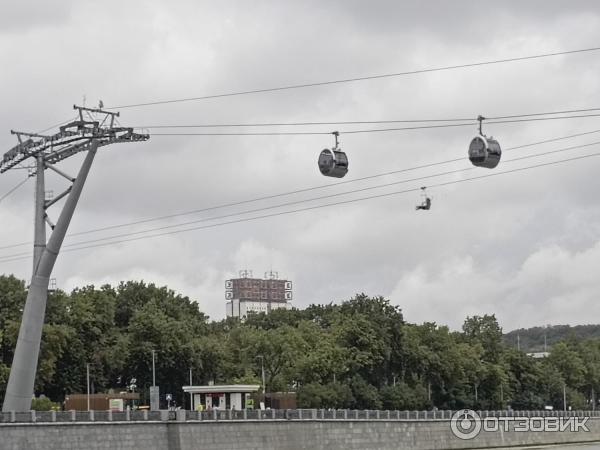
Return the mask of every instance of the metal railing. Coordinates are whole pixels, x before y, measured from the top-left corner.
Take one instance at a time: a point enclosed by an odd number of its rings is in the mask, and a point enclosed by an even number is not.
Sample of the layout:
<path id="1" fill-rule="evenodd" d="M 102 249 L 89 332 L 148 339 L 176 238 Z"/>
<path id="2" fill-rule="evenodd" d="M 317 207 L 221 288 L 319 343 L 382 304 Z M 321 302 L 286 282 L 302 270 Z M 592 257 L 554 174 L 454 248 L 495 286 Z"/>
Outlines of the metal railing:
<path id="1" fill-rule="evenodd" d="M 144 411 L 128 410 L 123 412 L 105 411 L 92 411 L 6 412 L 0 413 L 0 425 L 14 423 L 79 423 L 102 422 L 159 422 L 178 421 L 182 422 L 229 421 L 316 420 L 322 421 L 335 420 L 359 421 L 364 420 L 399 421 L 450 420 L 457 411 L 451 410 L 395 411 L 385 410 L 337 410 L 333 409 L 253 410 L 247 410 L 228 410 L 194 411 L 179 410 L 175 411 L 162 410 L 158 411 Z M 504 411 L 476 411 L 481 418 L 492 417 L 600 417 L 600 411 L 559 411 L 555 410 L 527 411 L 506 410 Z"/>

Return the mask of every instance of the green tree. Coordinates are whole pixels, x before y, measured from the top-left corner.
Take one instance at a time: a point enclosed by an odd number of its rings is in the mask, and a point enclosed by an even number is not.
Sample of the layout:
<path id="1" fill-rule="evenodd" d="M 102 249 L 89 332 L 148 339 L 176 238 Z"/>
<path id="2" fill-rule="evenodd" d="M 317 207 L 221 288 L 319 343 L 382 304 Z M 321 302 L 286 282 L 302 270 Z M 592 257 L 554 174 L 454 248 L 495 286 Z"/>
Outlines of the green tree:
<path id="1" fill-rule="evenodd" d="M 502 342 L 502 331 L 494 315 L 479 316 L 467 317 L 462 328 L 466 341 L 472 343 L 479 343 L 483 348 L 482 360 L 492 363 L 498 363 L 504 348 Z"/>
<path id="2" fill-rule="evenodd" d="M 303 408 L 330 408 L 341 409 L 353 407 L 356 403 L 350 387 L 346 384 L 335 382 L 325 384 L 315 383 L 311 383 L 303 385 L 298 389 L 297 396 L 298 407 Z"/>
<path id="3" fill-rule="evenodd" d="M 508 376 L 506 386 L 503 391 L 504 403 L 517 410 L 538 410 L 543 409 L 545 405 L 550 404 L 547 392 L 541 382 L 543 373 L 541 363 L 537 360 L 515 349 L 507 349 L 503 354 L 503 363 L 505 364 Z"/>
<path id="4" fill-rule="evenodd" d="M 545 362 L 555 368 L 568 386 L 576 389 L 584 386 L 586 369 L 584 362 L 575 349 L 569 346 L 564 342 L 560 342 L 553 347 L 550 355 L 546 358 Z"/>
<path id="5" fill-rule="evenodd" d="M 3 400 L 10 366 L 11 365 L 22 312 L 25 302 L 27 294 L 24 281 L 18 279 L 11 275 L 0 275 L 0 400 Z"/>
<path id="6" fill-rule="evenodd" d="M 382 408 L 382 403 L 380 395 L 376 387 L 370 384 L 357 374 L 350 381 L 350 386 L 354 400 L 354 401 L 350 408 L 357 409 L 372 409 L 374 410 Z"/>
<path id="7" fill-rule="evenodd" d="M 419 383 L 412 387 L 402 381 L 394 385 L 384 386 L 380 391 L 380 397 L 382 401 L 382 405 L 383 409 L 392 410 L 421 410 L 429 408 L 431 405 L 428 396 L 428 388 Z"/>
<path id="8" fill-rule="evenodd" d="M 332 333 L 322 329 L 314 322 L 304 321 L 298 325 L 298 331 L 300 338 L 298 351 L 289 376 L 291 383 L 295 382 L 300 384 L 313 383 L 326 384 L 334 381 L 347 379 L 349 371 L 346 349 L 339 345 Z"/>

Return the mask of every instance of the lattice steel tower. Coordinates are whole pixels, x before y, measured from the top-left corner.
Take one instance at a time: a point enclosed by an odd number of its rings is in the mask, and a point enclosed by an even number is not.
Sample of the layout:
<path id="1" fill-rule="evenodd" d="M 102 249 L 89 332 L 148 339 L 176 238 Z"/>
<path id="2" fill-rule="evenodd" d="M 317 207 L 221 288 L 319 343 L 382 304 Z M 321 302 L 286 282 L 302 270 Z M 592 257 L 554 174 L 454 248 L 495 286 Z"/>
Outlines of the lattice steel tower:
<path id="1" fill-rule="evenodd" d="M 19 166 L 30 157 L 36 161 L 30 176 L 36 176 L 33 266 L 33 270 L 4 401 L 2 411 L 30 411 L 36 373 L 50 277 L 83 187 L 98 148 L 109 144 L 146 141 L 150 135 L 134 133 L 133 128 L 114 126 L 119 113 L 89 108 L 74 106 L 78 113 L 78 119 L 60 127 L 58 133 L 51 135 L 10 131 L 18 137 L 19 143 L 5 154 L 0 164 L 0 174 Z M 45 182 L 44 173 L 49 168 L 72 183 L 65 191 L 49 200 L 45 200 Z M 77 177 L 72 177 L 56 167 L 55 164 L 80 152 L 87 152 Z M 55 225 L 47 215 L 47 209 L 64 198 L 65 202 Z M 50 238 L 46 241 L 46 224 L 51 228 Z"/>

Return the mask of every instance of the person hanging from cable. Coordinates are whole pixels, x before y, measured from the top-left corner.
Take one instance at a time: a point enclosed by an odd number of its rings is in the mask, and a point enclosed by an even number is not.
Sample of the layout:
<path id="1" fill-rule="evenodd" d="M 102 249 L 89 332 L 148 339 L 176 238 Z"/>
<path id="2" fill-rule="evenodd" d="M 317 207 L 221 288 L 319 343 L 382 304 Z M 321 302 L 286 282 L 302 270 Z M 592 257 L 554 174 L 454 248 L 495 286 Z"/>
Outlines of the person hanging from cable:
<path id="1" fill-rule="evenodd" d="M 429 210 L 431 207 L 431 200 L 428 196 L 421 205 L 417 205 L 416 208 L 416 210 Z"/>
<path id="2" fill-rule="evenodd" d="M 432 201 L 431 202 L 431 197 L 427 196 L 425 185 L 421 188 L 422 192 L 421 195 L 423 199 L 422 203 L 421 204 L 416 206 L 415 209 L 418 210 L 430 210 Z"/>

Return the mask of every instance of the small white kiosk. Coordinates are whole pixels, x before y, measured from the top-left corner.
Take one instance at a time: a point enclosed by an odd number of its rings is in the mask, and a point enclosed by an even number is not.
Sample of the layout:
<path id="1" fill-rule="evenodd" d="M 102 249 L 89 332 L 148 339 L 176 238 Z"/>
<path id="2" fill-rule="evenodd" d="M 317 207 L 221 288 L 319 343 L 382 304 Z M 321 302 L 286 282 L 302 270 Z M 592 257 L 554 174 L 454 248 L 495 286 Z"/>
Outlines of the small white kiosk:
<path id="1" fill-rule="evenodd" d="M 260 385 L 243 385 L 218 385 L 196 386 L 184 386 L 183 391 L 192 396 L 192 410 L 211 410 L 215 409 L 222 410 L 235 410 L 252 409 L 254 406 L 250 399 L 250 394 L 259 390 Z"/>

